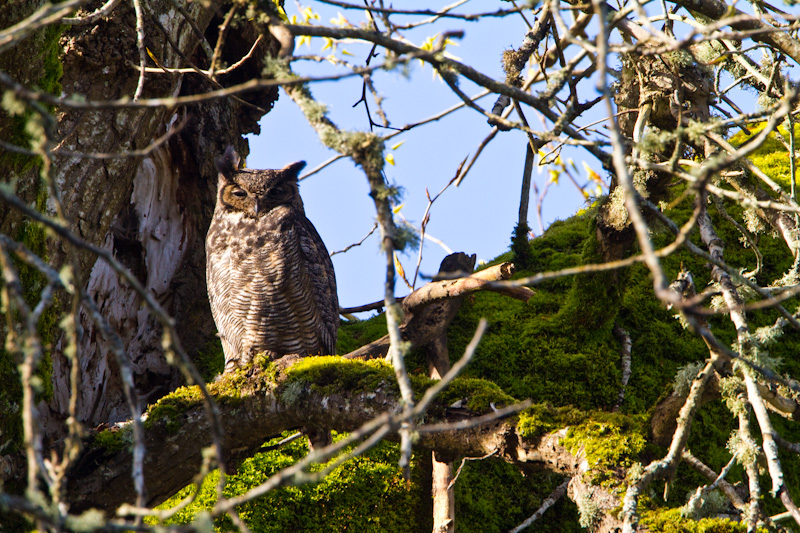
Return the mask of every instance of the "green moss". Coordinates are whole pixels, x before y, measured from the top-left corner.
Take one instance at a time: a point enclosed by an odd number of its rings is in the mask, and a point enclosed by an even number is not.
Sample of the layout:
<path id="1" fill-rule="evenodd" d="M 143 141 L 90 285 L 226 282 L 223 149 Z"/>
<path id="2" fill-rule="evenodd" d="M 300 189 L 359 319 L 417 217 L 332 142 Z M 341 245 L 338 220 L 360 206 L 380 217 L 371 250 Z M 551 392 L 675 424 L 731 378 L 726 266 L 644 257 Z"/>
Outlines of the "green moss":
<path id="1" fill-rule="evenodd" d="M 698 521 L 691 520 L 682 516 L 679 509 L 671 509 L 667 510 L 647 511 L 641 514 L 640 525 L 648 531 L 655 533 L 744 533 L 748 530 L 745 524 L 726 519 L 712 518 L 704 518 Z"/>
<path id="2" fill-rule="evenodd" d="M 262 532 L 306 531 L 323 532 L 358 531 L 415 532 L 430 528 L 429 524 L 417 522 L 422 514 L 417 511 L 421 504 L 420 476 L 417 456 L 412 459 L 412 482 L 407 485 L 397 464 L 399 457 L 397 445 L 383 442 L 362 456 L 351 460 L 335 469 L 319 483 L 281 487 L 254 501 L 249 502 L 237 508 L 239 515 L 252 530 Z M 276 450 L 258 454 L 241 464 L 236 475 L 228 477 L 224 492 L 226 498 L 242 494 L 252 487 L 264 482 L 280 470 L 293 464 L 307 454 L 306 442 L 301 439 Z M 216 500 L 215 486 L 219 475 L 216 471 L 206 479 L 196 500 L 169 520 L 170 524 L 190 523 L 199 511 L 211 508 Z M 221 517 L 214 522 L 216 531 L 227 531 L 234 528 L 228 517 Z M 192 488 L 187 488 L 160 507 L 168 508 L 191 493 Z M 288 433 L 265 444 L 274 445 Z M 325 465 L 313 465 L 311 471 L 318 471 Z"/>
<path id="3" fill-rule="evenodd" d="M 17 452 L 21 448 L 23 441 L 21 414 L 22 389 L 17 368 L 18 362 L 5 349 L 4 343 L 0 343 L 0 455 Z M 55 95 L 61 92 L 60 80 L 62 75 L 59 40 L 63 28 L 59 26 L 50 26 L 36 32 L 26 40 L 26 59 L 39 64 L 40 78 L 32 81 L 31 86 Z M 47 192 L 36 171 L 41 162 L 41 158 L 0 150 L 0 167 L 3 171 L 2 181 L 24 178 L 30 179 L 32 183 L 18 183 L 18 189 L 26 189 L 28 202 L 34 197 L 37 210 L 44 212 Z M 51 345 L 57 332 L 59 302 L 56 296 L 53 303 L 43 312 L 37 325 L 37 331 L 42 342 L 44 353 L 36 372 L 41 384 L 38 394 L 38 399 L 47 401 L 52 397 L 52 363 L 50 357 Z M 20 114 L 4 115 L 3 141 L 26 148 L 30 145 L 31 137 L 27 125 L 34 115 L 32 111 L 23 107 Z M 19 261 L 15 261 L 19 274 L 25 300 L 30 305 L 34 306 L 38 303 L 45 280 L 37 271 Z M 42 258 L 47 259 L 45 242 L 46 234 L 42 226 L 26 221 L 22 221 L 17 239 Z M 31 531 L 35 525 L 20 516 L 0 510 L 0 523 L 4 531 Z M 8 481 L 3 488 L 8 493 L 23 493 L 25 486 L 20 482 Z"/>
<path id="4" fill-rule="evenodd" d="M 388 384 L 394 392 L 398 390 L 392 365 L 383 360 L 372 360 L 366 361 L 345 359 L 339 356 L 305 357 L 287 370 L 287 378 L 279 393 L 284 401 L 291 403 L 296 401 L 303 386 L 309 385 L 313 391 L 323 394 L 331 394 L 342 391 L 354 394 L 374 391 Z M 494 383 L 480 379 L 459 377 L 455 379 L 440 395 L 438 405 L 446 406 L 460 400 L 466 400 L 465 407 L 477 414 L 492 412 L 492 405 L 499 408 L 515 403 L 516 399 L 506 393 Z M 414 374 L 410 376 L 417 400 L 436 382 L 424 375 Z"/>
<path id="5" fill-rule="evenodd" d="M 390 365 L 382 360 L 375 360 L 365 361 L 345 359 L 339 356 L 305 357 L 287 370 L 287 379 L 284 385 L 285 389 L 291 388 L 294 383 L 302 382 L 311 384 L 313 390 L 324 394 L 328 394 L 344 390 L 354 393 L 376 390 L 383 383 L 394 383 L 394 372 Z"/>
<path id="6" fill-rule="evenodd" d="M 62 89 L 60 83 L 63 73 L 61 54 L 60 38 L 66 26 L 58 25 L 50 25 L 36 32 L 26 40 L 27 49 L 31 51 L 30 58 L 34 62 L 38 61 L 41 66 L 39 70 L 42 75 L 31 83 L 32 88 L 41 90 L 52 95 L 59 95 Z M 10 125 L 8 137 L 5 141 L 23 148 L 29 148 L 32 137 L 28 130 L 28 122 L 36 117 L 32 109 L 24 108 L 21 113 L 9 117 Z M 10 176 L 19 176 L 26 175 L 34 168 L 41 164 L 41 158 L 29 156 L 8 151 L 3 151 L 0 155 L 0 168 L 6 169 Z M 53 113 L 52 106 L 47 109 Z"/>
<path id="7" fill-rule="evenodd" d="M 444 405 L 450 405 L 459 400 L 466 399 L 465 407 L 475 414 L 485 414 L 493 411 L 493 406 L 497 409 L 511 405 L 519 401 L 506 393 L 494 383 L 481 379 L 464 377 L 454 379 L 440 395 L 440 402 Z"/>
<path id="8" fill-rule="evenodd" d="M 609 271 L 605 272 L 590 273 L 575 277 L 565 302 L 555 319 L 564 327 L 594 334 L 601 333 L 608 337 L 614 324 L 625 281 L 625 271 Z M 598 250 L 597 240 L 589 238 L 584 241 L 580 264 L 602 264 L 603 259 Z M 590 229 L 594 228 L 591 223 Z"/>
<path id="9" fill-rule="evenodd" d="M 466 461 L 455 487 L 456 529 L 457 533 L 499 533 L 508 531 L 521 523 L 540 507 L 543 502 L 563 480 L 562 476 L 548 472 L 527 472 L 524 476 L 515 466 L 499 459 L 491 458 L 483 461 Z M 578 524 L 578 513 L 576 505 L 566 497 L 560 499 L 543 517 L 527 530 L 545 533 L 585 532 Z"/>
<path id="10" fill-rule="evenodd" d="M 106 429 L 92 436 L 91 446 L 95 448 L 102 448 L 108 453 L 115 453 L 123 450 L 132 444 L 132 426 L 129 424 L 121 428 Z"/>
<path id="11" fill-rule="evenodd" d="M 549 404 L 539 404 L 531 407 L 520 413 L 517 427 L 520 434 L 527 439 L 535 439 L 548 433 L 565 427 L 581 423 L 586 419 L 587 413 L 568 406 L 560 407 L 554 407 Z"/>
<path id="12" fill-rule="evenodd" d="M 736 420 L 721 402 L 711 402 L 698 409 L 691 427 L 687 448 L 699 459 L 716 472 L 720 472 L 731 458 L 726 446 L 731 433 L 738 424 Z M 680 506 L 686 503 L 686 496 L 697 487 L 709 482 L 693 469 L 684 464 L 681 464 L 670 487 L 670 498 L 666 503 L 671 506 Z M 733 467 L 725 479 L 733 485 L 743 480 L 743 468 L 738 464 Z"/>
<path id="13" fill-rule="evenodd" d="M 19 410 L 22 394 L 16 362 L 6 351 L 4 346 L 0 346 L 0 453 L 11 451 L 1 447 L 11 442 L 14 449 L 22 443 L 22 429 Z M 55 96 L 61 93 L 60 79 L 63 73 L 60 56 L 61 50 L 59 42 L 64 27 L 56 25 L 43 28 L 27 39 L 27 44 L 32 52 L 31 59 L 40 62 L 42 76 L 31 85 Z M 33 171 L 41 163 L 39 158 L 2 150 L 0 154 L 0 166 L 8 177 L 34 176 L 33 192 L 36 198 L 36 209 L 41 212 L 45 211 L 47 192 L 44 184 Z M 50 345 L 55 337 L 58 319 L 58 305 L 57 301 L 43 312 L 37 327 L 45 353 L 36 372 L 43 385 L 40 398 L 46 400 L 52 397 Z M 17 239 L 46 261 L 46 232 L 41 225 L 26 220 L 21 223 Z M 32 267 L 18 261 L 17 265 L 25 299 L 29 305 L 35 305 L 45 284 L 44 277 Z M 23 147 L 28 147 L 31 139 L 27 126 L 33 115 L 32 110 L 23 108 L 22 113 L 7 117 L 9 124 L 6 142 Z"/>
<path id="14" fill-rule="evenodd" d="M 342 354 L 346 354 L 380 338 L 387 334 L 386 320 L 384 315 L 380 314 L 372 317 L 367 320 L 359 320 L 341 321 L 339 331 L 337 345 L 337 353 Z"/>
<path id="15" fill-rule="evenodd" d="M 225 373 L 206 385 L 209 393 L 219 405 L 236 406 L 241 404 L 245 396 L 268 388 L 274 384 L 276 373 L 271 363 L 264 354 L 256 355 L 250 366 Z M 181 387 L 161 398 L 154 404 L 148 407 L 145 428 L 150 430 L 155 424 L 165 423 L 168 432 L 176 432 L 181 426 L 185 412 L 202 406 L 204 402 L 200 387 L 195 385 Z M 260 369 L 260 380 L 254 380 L 250 375 L 254 365 Z"/>
<path id="16" fill-rule="evenodd" d="M 20 407 L 22 399 L 22 389 L 17 368 L 21 361 L 15 361 L 3 343 L 0 347 L 0 453 L 5 453 L 12 450 L 5 450 L 1 447 L 10 443 L 14 449 L 22 444 L 22 431 Z M 37 367 L 36 374 L 42 386 L 37 390 L 39 399 L 48 401 L 53 395 L 51 348 L 58 335 L 59 307 L 59 296 L 55 295 L 51 304 L 41 314 L 36 329 L 43 348 L 42 358 Z M 31 308 L 36 306 L 47 283 L 45 277 L 34 267 L 18 259 L 12 255 L 22 287 L 23 298 Z M 46 232 L 41 224 L 25 220 L 20 225 L 15 239 L 41 258 L 47 261 Z M 36 204 L 37 210 L 44 212 L 46 195 L 40 192 Z"/>
<path id="17" fill-rule="evenodd" d="M 165 423 L 168 431 L 172 433 L 177 432 L 180 428 L 183 414 L 188 410 L 202 405 L 202 396 L 198 386 L 181 387 L 164 397 L 148 408 L 147 413 L 147 418 L 144 424 L 146 430 L 152 429 L 153 426 L 160 423 Z"/>
<path id="18" fill-rule="evenodd" d="M 590 288 L 587 283 L 576 286 L 579 278 L 563 277 L 542 282 L 533 287 L 535 294 L 526 304 L 495 293 L 479 293 L 463 304 L 448 333 L 451 359 L 460 358 L 480 319 L 485 316 L 489 321 L 489 328 L 466 371 L 466 376 L 487 379 L 515 398 L 528 398 L 538 403 L 550 402 L 554 405 L 570 405 L 586 410 L 613 406 L 620 390 L 619 344 L 611 332 L 613 316 L 608 293 L 620 289 L 603 285 L 600 305 L 588 300 Z M 591 216 L 579 216 L 553 225 L 543 236 L 531 241 L 532 269 L 517 273 L 517 277 L 579 265 L 585 261 L 591 248 L 585 243 L 593 236 Z"/>
<path id="19" fill-rule="evenodd" d="M 800 497 L 800 455 L 779 447 L 779 458 L 784 476 L 784 482 L 789 491 L 790 495 L 795 503 Z M 796 421 L 777 416 L 771 416 L 774 430 L 785 439 L 791 442 L 800 442 L 800 429 Z M 787 511 L 778 498 L 767 497 L 764 502 L 765 512 L 771 516 Z M 767 487 L 771 486 L 771 481 L 765 472 L 762 482 L 762 486 Z M 781 525 L 787 526 L 791 523 L 782 522 Z M 797 527 L 793 524 L 794 530 L 797 531 Z"/>
<path id="20" fill-rule="evenodd" d="M 43 31 L 43 40 L 45 44 L 39 57 L 42 62 L 44 74 L 36 84 L 40 90 L 44 91 L 52 95 L 60 95 L 62 88 L 60 83 L 63 73 L 61 58 L 62 50 L 60 44 L 60 39 L 63 32 L 67 26 L 57 25 L 51 25 L 45 27 Z"/>
<path id="21" fill-rule="evenodd" d="M 194 409 L 203 405 L 203 398 L 199 386 L 182 386 L 160 399 L 154 404 L 148 407 L 145 428 L 150 430 L 154 425 L 164 422 L 169 432 L 175 432 L 180 429 L 184 414 L 189 410 Z M 247 393 L 243 388 L 247 382 L 246 369 L 241 369 L 227 374 L 214 382 L 207 384 L 208 392 L 218 404 L 234 406 L 241 404 L 243 395 Z"/>
<path id="22" fill-rule="evenodd" d="M 217 376 L 223 373 L 225 364 L 224 355 L 220 339 L 216 337 L 204 345 L 193 357 L 193 361 L 204 381 L 210 382 Z"/>
<path id="23" fill-rule="evenodd" d="M 629 417 L 616 413 L 594 412 L 581 424 L 570 427 L 561 443 L 575 455 L 582 450 L 589 464 L 594 483 L 615 486 L 621 482 L 620 473 L 631 466 L 645 448 L 647 431 L 646 416 Z"/>
<path id="24" fill-rule="evenodd" d="M 53 395 L 51 349 L 59 334 L 58 323 L 60 319 L 59 308 L 59 295 L 55 295 L 52 302 L 40 316 L 37 326 L 37 332 L 41 341 L 43 350 L 42 358 L 37 369 L 37 374 L 42 380 L 43 388 L 40 393 L 43 400 L 49 400 Z M 38 304 L 42 291 L 47 283 L 45 276 L 35 268 L 21 261 L 16 262 L 23 291 L 23 296 L 29 306 L 34 307 Z M 47 236 L 44 228 L 41 224 L 24 221 L 16 240 L 22 243 L 46 262 L 48 258 L 46 240 Z M 37 202 L 37 210 L 43 212 L 45 207 L 43 197 L 41 193 Z"/>
<path id="25" fill-rule="evenodd" d="M 554 407 L 548 404 L 539 404 L 526 410 L 519 415 L 518 430 L 524 438 L 534 440 L 547 433 L 567 427 L 569 428 L 561 443 L 573 454 L 583 452 L 589 464 L 593 478 L 596 483 L 610 482 L 611 486 L 621 483 L 620 473 L 622 469 L 631 466 L 645 448 L 647 431 L 647 417 L 643 415 L 631 416 L 601 411 L 584 412 L 570 407 Z"/>

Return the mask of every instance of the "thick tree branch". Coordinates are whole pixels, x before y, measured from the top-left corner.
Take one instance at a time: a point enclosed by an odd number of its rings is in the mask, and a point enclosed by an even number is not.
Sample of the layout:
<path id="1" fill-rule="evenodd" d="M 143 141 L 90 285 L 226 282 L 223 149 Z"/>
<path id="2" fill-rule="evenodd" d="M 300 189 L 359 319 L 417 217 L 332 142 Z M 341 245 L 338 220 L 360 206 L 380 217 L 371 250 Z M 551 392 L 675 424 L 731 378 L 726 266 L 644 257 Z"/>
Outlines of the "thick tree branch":
<path id="1" fill-rule="evenodd" d="M 258 451 L 266 440 L 286 430 L 305 425 L 313 425 L 348 432 L 399 409 L 402 401 L 390 368 L 327 358 L 317 367 L 314 360 L 287 356 L 264 368 L 254 365 L 249 371 L 225 376 L 210 389 L 219 406 L 226 437 L 226 464 L 235 464 Z M 185 387 L 149 410 L 145 438 L 147 452 L 144 465 L 148 494 L 147 505 L 156 505 L 191 482 L 203 463 L 204 449 L 211 445 L 209 424 L 198 390 Z M 454 431 L 420 432 L 415 447 L 435 451 L 445 460 L 457 456 L 484 455 L 495 450 L 508 461 L 531 462 L 567 475 L 584 475 L 589 467 L 581 452 L 572 453 L 561 444 L 566 429 L 532 440 L 525 439 L 518 433 L 513 420 L 494 420 L 480 426 Z M 127 429 L 123 428 L 118 436 L 119 449 L 89 446 L 71 472 L 67 496 L 73 513 L 94 507 L 110 513 L 135 498 L 131 475 L 131 451 L 125 441 Z M 443 399 L 435 399 L 428 409 L 425 420 L 431 423 L 481 418 L 462 409 L 450 410 Z M 339 379 L 349 379 L 351 384 L 331 392 L 331 386 Z M 370 384 L 361 390 L 352 380 L 358 375 Z M 390 428 L 387 438 L 398 441 L 397 428 Z M 617 500 L 608 494 L 608 501 Z"/>
<path id="2" fill-rule="evenodd" d="M 497 288 L 492 287 L 492 282 L 509 279 L 515 270 L 513 263 L 503 263 L 465 277 L 449 280 L 435 281 L 427 284 L 408 295 L 402 302 L 405 318 L 400 328 L 404 342 L 410 342 L 412 348 L 422 346 L 430 342 L 442 332 L 452 318 L 445 319 L 444 313 L 426 312 L 428 306 L 451 299 L 462 297 L 480 290 L 495 290 L 502 294 L 526 301 L 533 295 L 533 291 L 525 287 Z M 384 357 L 388 352 L 390 342 L 387 335 L 344 356 L 349 359 L 372 358 Z"/>

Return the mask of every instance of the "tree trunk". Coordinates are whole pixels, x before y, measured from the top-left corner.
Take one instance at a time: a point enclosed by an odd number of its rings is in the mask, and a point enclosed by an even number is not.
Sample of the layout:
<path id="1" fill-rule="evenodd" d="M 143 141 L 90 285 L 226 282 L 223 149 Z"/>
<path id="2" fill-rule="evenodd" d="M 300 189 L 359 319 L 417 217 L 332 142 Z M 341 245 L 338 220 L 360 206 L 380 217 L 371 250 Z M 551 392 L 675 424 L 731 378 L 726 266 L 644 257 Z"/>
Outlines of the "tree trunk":
<path id="1" fill-rule="evenodd" d="M 440 461 L 435 451 L 432 451 L 433 533 L 455 533 L 455 491 L 453 485 L 453 461 Z M 447 328 L 462 304 L 463 296 L 430 305 L 421 314 L 436 318 L 441 328 L 440 333 L 425 346 L 429 367 L 429 375 L 434 379 L 441 379 L 450 369 L 450 362 L 447 344 Z M 440 264 L 439 276 L 452 272 L 472 272 L 475 267 L 476 255 L 467 256 L 463 253 L 449 254 Z M 424 323 L 430 323 L 429 319 Z"/>
<path id="2" fill-rule="evenodd" d="M 176 321 L 177 328 L 190 355 L 214 339 L 215 333 L 207 302 L 204 271 L 204 239 L 215 201 L 216 173 L 214 157 L 232 143 L 243 154 L 249 152 L 241 134 L 258 131 L 258 121 L 277 98 L 277 88 L 248 92 L 247 103 L 233 98 L 218 99 L 186 107 L 68 109 L 58 112 L 59 139 L 53 165 L 54 181 L 60 186 L 67 217 L 76 235 L 111 252 L 128 267 Z M 109 16 L 90 24 L 69 27 L 60 37 L 47 29 L 0 55 L 0 68 L 29 87 L 63 67 L 61 93 L 81 94 L 96 102 L 132 97 L 139 79 L 136 19 L 132 4 L 116 7 Z M 78 250 L 76 277 L 123 340 L 142 404 L 154 401 L 182 382 L 177 370 L 164 358 L 160 325 L 142 306 L 141 298 L 102 261 L 86 250 Z M 78 356 L 82 378 L 78 401 L 78 419 L 89 426 L 132 417 L 126 404 L 117 364 L 92 319 L 82 312 Z M 175 68 L 188 66 L 182 57 L 204 67 L 210 63 L 200 47 L 201 37 L 168 0 L 151 0 L 143 9 L 145 47 L 160 66 Z M 49 438 L 60 438 L 70 399 L 70 360 L 64 355 L 65 341 L 60 330 L 53 328 L 50 345 L 53 397 L 39 406 L 42 423 Z M 0 157 L 0 175 L 18 176 L 17 191 L 23 199 L 52 214 L 55 205 L 39 182 L 37 167 L 27 158 Z M 198 74 L 147 73 L 142 98 L 196 94 L 218 87 Z M 231 4 L 226 2 L 188 3 L 186 9 L 213 48 L 221 20 Z M 231 73 L 217 78 L 221 86 L 260 76 L 264 57 L 277 51 L 277 43 L 266 34 L 251 57 Z M 253 22 L 228 33 L 220 59 L 231 65 L 247 54 L 260 32 Z M 146 149 L 175 124 L 184 124 L 181 130 L 143 157 L 89 158 L 63 152 L 114 153 Z M 57 271 L 67 262 L 67 252 L 58 240 L 48 240 L 46 249 L 38 250 Z M 32 13 L 37 6 L 30 2 L 24 12 L 12 4 L 0 7 L 0 23 L 4 28 Z M 18 212 L 1 210 L 0 231 L 16 237 L 24 222 Z M 39 46 L 39 56 L 54 48 L 61 64 L 30 61 L 29 41 Z M 15 139 L 13 132 L 23 127 L 17 119 L 0 113 L 0 131 L 5 139 Z"/>

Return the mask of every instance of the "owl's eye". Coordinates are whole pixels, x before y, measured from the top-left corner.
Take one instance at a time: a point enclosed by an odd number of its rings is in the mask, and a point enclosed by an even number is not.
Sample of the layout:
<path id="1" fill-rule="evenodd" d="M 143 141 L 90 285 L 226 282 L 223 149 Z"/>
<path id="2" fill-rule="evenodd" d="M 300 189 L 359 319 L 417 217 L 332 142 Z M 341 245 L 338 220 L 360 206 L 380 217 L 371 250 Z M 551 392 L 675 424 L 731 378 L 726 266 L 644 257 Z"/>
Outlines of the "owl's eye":
<path id="1" fill-rule="evenodd" d="M 243 198 L 247 196 L 247 194 L 244 190 L 240 189 L 235 189 L 231 191 L 233 195 L 239 198 Z"/>

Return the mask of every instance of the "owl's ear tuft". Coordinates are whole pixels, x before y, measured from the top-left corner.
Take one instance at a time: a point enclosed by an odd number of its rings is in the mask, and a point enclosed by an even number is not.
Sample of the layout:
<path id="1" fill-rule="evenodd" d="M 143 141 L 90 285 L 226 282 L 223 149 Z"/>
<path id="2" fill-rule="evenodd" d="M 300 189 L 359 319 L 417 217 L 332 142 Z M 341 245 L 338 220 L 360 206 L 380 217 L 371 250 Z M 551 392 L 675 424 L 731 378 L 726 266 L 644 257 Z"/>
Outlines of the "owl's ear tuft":
<path id="1" fill-rule="evenodd" d="M 300 173 L 306 165 L 306 161 L 298 161 L 285 166 L 282 170 L 288 174 L 292 176 L 293 179 L 297 179 Z"/>
<path id="2" fill-rule="evenodd" d="M 224 175 L 228 176 L 236 172 L 239 168 L 241 162 L 241 158 L 232 145 L 229 145 L 222 156 L 218 157 L 215 161 L 218 171 Z"/>

